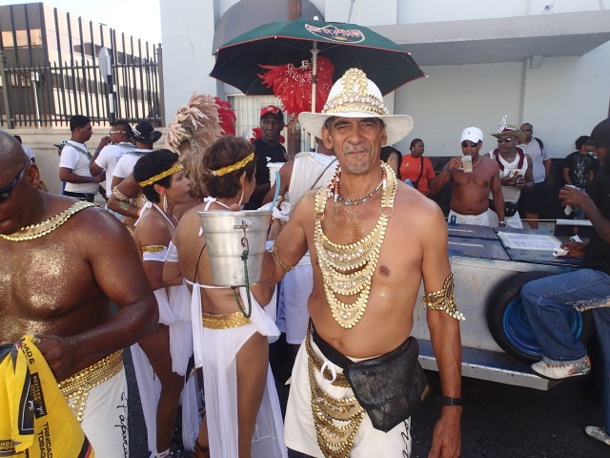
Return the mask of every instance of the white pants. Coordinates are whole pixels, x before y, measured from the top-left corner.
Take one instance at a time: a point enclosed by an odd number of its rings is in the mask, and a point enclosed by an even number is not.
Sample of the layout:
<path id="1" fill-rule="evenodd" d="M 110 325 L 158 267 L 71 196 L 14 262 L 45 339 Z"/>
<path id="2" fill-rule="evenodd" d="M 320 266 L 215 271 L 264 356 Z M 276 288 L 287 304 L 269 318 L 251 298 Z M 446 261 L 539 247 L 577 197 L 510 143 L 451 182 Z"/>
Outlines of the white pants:
<path id="1" fill-rule="evenodd" d="M 82 418 L 81 426 L 93 447 L 96 457 L 113 458 L 129 458 L 128 400 L 126 375 L 124 367 L 120 372 L 105 382 L 91 389 L 88 394 Z M 67 401 L 71 407 L 74 402 Z"/>

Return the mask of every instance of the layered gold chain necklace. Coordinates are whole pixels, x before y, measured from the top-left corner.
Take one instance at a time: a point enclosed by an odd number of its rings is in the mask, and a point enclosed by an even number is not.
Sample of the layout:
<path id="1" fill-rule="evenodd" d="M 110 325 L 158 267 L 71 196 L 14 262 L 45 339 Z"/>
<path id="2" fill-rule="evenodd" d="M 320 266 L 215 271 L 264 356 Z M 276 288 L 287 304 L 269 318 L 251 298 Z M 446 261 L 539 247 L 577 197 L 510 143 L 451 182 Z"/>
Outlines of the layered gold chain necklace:
<path id="1" fill-rule="evenodd" d="M 379 217 L 377 223 L 370 233 L 358 241 L 344 245 L 335 243 L 328 239 L 323 231 L 321 223 L 328 198 L 326 188 L 320 188 L 316 195 L 314 238 L 319 264 L 323 279 L 325 295 L 333 317 L 338 324 L 344 328 L 349 329 L 356 325 L 364 314 L 370 293 L 372 280 L 377 266 L 389 219 L 393 212 L 393 207 L 397 189 L 397 182 L 395 174 L 386 164 L 382 162 L 389 185 L 383 187 Z M 337 298 L 337 296 L 357 296 L 353 303 L 347 303 Z"/>
<path id="2" fill-rule="evenodd" d="M 38 223 L 23 227 L 17 233 L 9 235 L 0 234 L 0 238 L 8 241 L 15 242 L 28 241 L 42 237 L 52 232 L 70 219 L 73 215 L 86 208 L 93 206 L 95 204 L 85 201 L 78 201 L 65 210 L 49 218 Z"/>

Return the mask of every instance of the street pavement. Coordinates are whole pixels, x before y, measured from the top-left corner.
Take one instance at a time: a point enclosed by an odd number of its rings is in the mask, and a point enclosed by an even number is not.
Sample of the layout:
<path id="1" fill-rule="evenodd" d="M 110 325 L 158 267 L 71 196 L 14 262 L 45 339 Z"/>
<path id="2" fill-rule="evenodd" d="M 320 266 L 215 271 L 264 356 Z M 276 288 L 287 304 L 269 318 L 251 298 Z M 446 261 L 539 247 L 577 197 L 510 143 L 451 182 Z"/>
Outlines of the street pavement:
<path id="1" fill-rule="evenodd" d="M 591 424 L 599 425 L 603 422 L 601 368 L 594 363 L 591 375 L 585 378 L 565 381 L 545 392 L 528 388 L 517 387 L 467 378 L 463 379 L 464 406 L 462 428 L 462 458 L 486 457 L 498 458 L 610 458 L 610 447 L 592 439 L 584 433 L 584 426 Z M 438 398 L 441 394 L 438 373 L 426 371 L 433 391 L 422 410 L 413 417 L 413 450 L 411 458 L 424 458 L 428 456 L 434 425 L 440 414 Z M 142 420 L 136 386 L 130 364 L 129 352 L 125 352 L 127 372 L 130 388 L 130 458 L 148 458 L 146 443 L 146 430 Z M 279 382 L 278 389 L 281 403 L 285 405 L 288 390 Z"/>

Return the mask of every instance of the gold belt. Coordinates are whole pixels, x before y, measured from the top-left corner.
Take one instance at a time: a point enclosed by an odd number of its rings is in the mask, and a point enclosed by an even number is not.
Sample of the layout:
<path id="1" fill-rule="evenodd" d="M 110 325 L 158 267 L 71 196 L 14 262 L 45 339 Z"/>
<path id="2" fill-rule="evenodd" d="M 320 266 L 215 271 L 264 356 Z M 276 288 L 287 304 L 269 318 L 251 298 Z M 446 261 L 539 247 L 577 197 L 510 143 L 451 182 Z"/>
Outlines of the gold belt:
<path id="1" fill-rule="evenodd" d="M 327 394 L 317 381 L 315 372 L 320 372 L 323 362 L 313 350 L 310 341 L 310 334 L 309 329 L 305 340 L 308 357 L 308 371 L 311 390 L 311 405 L 318 444 L 325 457 L 332 458 L 344 458 L 349 457 L 352 448 L 355 435 L 366 413 L 355 398 L 335 399 Z M 343 374 L 337 374 L 336 380 L 332 384 L 336 386 L 350 386 Z"/>
<path id="2" fill-rule="evenodd" d="M 79 422 L 81 423 L 86 403 L 87 397 L 91 389 L 105 382 L 119 373 L 123 368 L 122 350 L 119 350 L 57 384 L 63 396 L 68 400 L 73 402 L 72 408 L 76 415 Z"/>
<path id="3" fill-rule="evenodd" d="M 203 313 L 202 324 L 204 328 L 215 329 L 227 329 L 240 327 L 251 323 L 250 319 L 246 317 L 239 311 L 227 314 L 213 314 Z"/>

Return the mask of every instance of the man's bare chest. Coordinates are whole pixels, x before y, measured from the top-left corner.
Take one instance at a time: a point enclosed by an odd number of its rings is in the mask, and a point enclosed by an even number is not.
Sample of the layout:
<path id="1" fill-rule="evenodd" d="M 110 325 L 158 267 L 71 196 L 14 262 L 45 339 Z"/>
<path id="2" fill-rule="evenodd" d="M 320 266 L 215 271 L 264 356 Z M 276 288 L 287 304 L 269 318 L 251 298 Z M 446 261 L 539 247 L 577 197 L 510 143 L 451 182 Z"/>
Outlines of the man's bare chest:
<path id="1" fill-rule="evenodd" d="M 10 246 L 3 250 L 3 261 L 0 265 L 0 301 L 3 309 L 18 306 L 24 313 L 26 309 L 37 310 L 44 315 L 46 311 L 51 314 L 56 312 L 61 306 L 68 303 L 82 288 L 83 275 L 87 270 L 87 265 L 75 255 L 74 251 L 67 245 L 45 244 L 41 243 L 28 246 Z"/>

